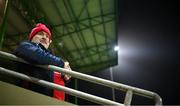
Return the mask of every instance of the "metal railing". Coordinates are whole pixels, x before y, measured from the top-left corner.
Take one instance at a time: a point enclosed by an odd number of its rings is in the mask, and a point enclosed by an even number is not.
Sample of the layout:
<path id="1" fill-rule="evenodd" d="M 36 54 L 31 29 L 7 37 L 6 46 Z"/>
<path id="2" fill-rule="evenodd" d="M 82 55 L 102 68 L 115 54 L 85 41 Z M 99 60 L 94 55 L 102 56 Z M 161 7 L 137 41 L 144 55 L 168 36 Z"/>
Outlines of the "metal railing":
<path id="1" fill-rule="evenodd" d="M 130 105 L 131 103 L 132 98 L 133 94 L 134 94 L 152 99 L 155 101 L 155 105 L 162 105 L 162 100 L 160 96 L 156 93 L 142 89 L 126 85 L 111 81 L 96 77 L 81 73 L 74 71 L 70 71 L 67 69 L 66 69 L 51 65 L 37 65 L 37 67 L 40 67 L 49 70 L 55 70 L 59 72 L 68 74 L 72 76 L 73 77 L 87 81 L 102 85 L 112 88 L 114 88 L 118 90 L 125 91 L 126 93 L 125 99 L 123 104 L 109 100 L 99 97 L 85 93 L 80 91 L 74 90 L 70 88 L 65 87 L 49 82 L 41 80 L 36 78 L 30 77 L 26 75 L 25 76 L 20 73 L 15 72 L 11 72 L 13 71 L 2 68 L 0 68 L 1 71 L 8 73 L 12 75 L 16 76 L 15 73 L 17 73 L 17 77 L 19 77 L 25 80 L 27 80 L 38 84 L 43 85 L 47 87 L 64 91 L 68 94 L 79 97 L 83 99 L 90 100 L 88 101 L 94 102 L 99 104 L 108 105 L 108 104 L 115 105 Z M 29 64 L 23 60 L 19 58 L 14 55 L 4 52 L 0 51 L 0 56 L 16 61 L 25 63 Z M 23 75 L 25 77 L 22 77 Z"/>

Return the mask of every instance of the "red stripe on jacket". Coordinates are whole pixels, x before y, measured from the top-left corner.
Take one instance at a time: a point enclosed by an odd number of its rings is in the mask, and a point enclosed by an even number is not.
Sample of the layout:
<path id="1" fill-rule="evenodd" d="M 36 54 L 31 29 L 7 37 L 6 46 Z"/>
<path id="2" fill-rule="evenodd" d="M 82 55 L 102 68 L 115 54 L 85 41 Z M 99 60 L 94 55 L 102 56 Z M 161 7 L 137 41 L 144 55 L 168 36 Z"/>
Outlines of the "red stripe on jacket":
<path id="1" fill-rule="evenodd" d="M 61 74 L 57 72 L 54 72 L 54 80 L 53 80 L 55 84 L 62 85 L 60 86 L 65 86 L 65 84 L 63 78 L 61 78 Z M 57 99 L 62 100 L 64 101 L 65 99 L 65 95 L 64 91 L 54 90 L 53 91 L 53 97 Z"/>

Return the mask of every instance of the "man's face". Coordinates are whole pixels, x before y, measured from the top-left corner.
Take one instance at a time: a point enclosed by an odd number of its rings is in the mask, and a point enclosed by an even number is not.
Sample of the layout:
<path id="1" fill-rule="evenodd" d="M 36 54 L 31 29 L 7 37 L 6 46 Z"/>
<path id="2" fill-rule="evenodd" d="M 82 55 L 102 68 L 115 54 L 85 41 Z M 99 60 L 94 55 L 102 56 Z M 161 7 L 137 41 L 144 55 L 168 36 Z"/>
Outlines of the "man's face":
<path id="1" fill-rule="evenodd" d="M 42 44 L 47 50 L 49 46 L 52 41 L 52 39 L 51 41 L 47 33 L 43 31 L 38 32 L 34 37 L 33 37 L 31 41 L 38 44 L 40 44 L 38 43 Z"/>

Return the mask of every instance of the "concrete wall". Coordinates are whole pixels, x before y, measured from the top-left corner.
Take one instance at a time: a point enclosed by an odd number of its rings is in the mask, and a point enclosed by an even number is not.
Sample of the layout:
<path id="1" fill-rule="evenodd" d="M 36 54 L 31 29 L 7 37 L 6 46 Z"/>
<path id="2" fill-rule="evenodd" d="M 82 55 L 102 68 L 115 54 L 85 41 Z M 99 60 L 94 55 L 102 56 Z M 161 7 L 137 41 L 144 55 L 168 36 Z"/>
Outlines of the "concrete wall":
<path id="1" fill-rule="evenodd" d="M 74 105 L 63 101 L 57 100 L 53 98 L 37 93 L 34 92 L 23 88 L 21 88 L 17 86 L 10 84 L 0 81 L 0 105 Z"/>

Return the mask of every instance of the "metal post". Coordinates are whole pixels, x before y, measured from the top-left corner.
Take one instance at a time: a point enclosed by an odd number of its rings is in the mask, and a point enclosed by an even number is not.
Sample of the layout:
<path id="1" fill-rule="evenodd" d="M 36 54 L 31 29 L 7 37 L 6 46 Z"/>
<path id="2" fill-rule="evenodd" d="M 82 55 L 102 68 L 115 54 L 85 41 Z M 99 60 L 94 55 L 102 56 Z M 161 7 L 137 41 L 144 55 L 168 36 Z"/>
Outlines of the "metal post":
<path id="1" fill-rule="evenodd" d="M 2 49 L 2 45 L 4 40 L 4 35 L 6 27 L 6 22 L 7 24 L 6 20 L 7 22 L 7 16 L 8 4 L 8 0 L 6 0 L 4 10 L 2 21 L 2 25 L 0 27 L 0 51 Z"/>
<path id="2" fill-rule="evenodd" d="M 79 80 L 75 79 L 75 89 L 78 90 L 78 89 L 77 85 L 78 81 Z M 78 104 L 78 100 L 76 96 L 75 99 L 75 104 Z"/>
<path id="3" fill-rule="evenodd" d="M 112 88 L 112 97 L 113 101 L 116 101 L 115 96 L 115 90 L 116 89 Z M 113 81 L 113 74 L 112 67 L 110 67 L 110 80 Z"/>
<path id="4" fill-rule="evenodd" d="M 124 105 L 126 106 L 130 106 L 132 99 L 133 92 L 130 90 L 129 89 L 126 93 L 125 100 L 124 101 Z"/>
<path id="5" fill-rule="evenodd" d="M 158 106 L 162 106 L 163 105 L 162 100 L 162 99 L 159 95 L 155 93 L 154 97 L 155 95 L 154 100 L 155 98 L 155 105 Z"/>

